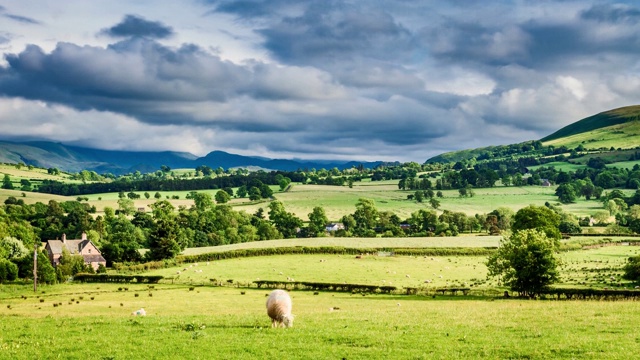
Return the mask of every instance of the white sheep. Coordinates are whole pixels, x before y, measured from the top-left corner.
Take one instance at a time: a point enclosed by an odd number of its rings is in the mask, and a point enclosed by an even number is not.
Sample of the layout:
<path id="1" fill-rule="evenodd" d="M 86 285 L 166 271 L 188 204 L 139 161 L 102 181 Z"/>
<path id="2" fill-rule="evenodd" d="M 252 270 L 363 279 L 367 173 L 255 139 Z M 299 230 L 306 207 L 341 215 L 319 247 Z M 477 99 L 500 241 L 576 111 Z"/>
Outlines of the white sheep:
<path id="1" fill-rule="evenodd" d="M 272 320 L 272 327 L 280 327 L 281 325 L 288 328 L 293 326 L 294 317 L 291 313 L 292 307 L 292 302 L 290 296 L 286 291 L 278 289 L 270 293 L 266 302 L 267 314 Z"/>
<path id="2" fill-rule="evenodd" d="M 133 312 L 132 313 L 131 315 L 136 316 L 146 316 L 146 311 L 142 308 Z"/>

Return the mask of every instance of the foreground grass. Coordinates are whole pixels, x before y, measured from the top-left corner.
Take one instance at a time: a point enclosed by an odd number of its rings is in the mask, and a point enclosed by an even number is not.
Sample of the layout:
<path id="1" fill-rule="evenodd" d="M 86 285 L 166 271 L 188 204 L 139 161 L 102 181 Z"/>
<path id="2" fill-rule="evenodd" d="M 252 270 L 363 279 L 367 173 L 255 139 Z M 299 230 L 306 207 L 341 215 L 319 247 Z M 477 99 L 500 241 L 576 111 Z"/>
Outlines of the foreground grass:
<path id="1" fill-rule="evenodd" d="M 640 319 L 640 303 L 627 301 L 603 302 L 504 300 L 462 298 L 376 295 L 363 297 L 359 295 L 324 293 L 315 296 L 310 292 L 292 292 L 296 322 L 292 329 L 271 329 L 264 308 L 266 290 L 246 290 L 243 296 L 238 289 L 199 287 L 192 291 L 182 287 L 158 286 L 149 298 L 147 288 L 130 286 L 126 292 L 103 286 L 98 290 L 92 285 L 75 285 L 75 295 L 57 293 L 48 295 L 44 303 L 33 297 L 0 299 L 0 357 L 16 359 L 85 358 L 120 359 L 178 358 L 199 359 L 219 358 L 230 359 L 282 357 L 293 359 L 361 359 L 384 358 L 404 359 L 461 358 L 518 358 L 537 359 L 560 358 L 593 358 L 626 359 L 640 350 L 640 336 L 636 325 Z M 96 298 L 68 304 L 70 295 L 78 299 L 77 292 L 105 291 L 92 295 Z M 131 317 L 130 312 L 144 306 L 148 317 Z M 63 306 L 52 307 L 54 301 L 63 302 Z M 135 298 L 134 291 L 142 295 Z"/>

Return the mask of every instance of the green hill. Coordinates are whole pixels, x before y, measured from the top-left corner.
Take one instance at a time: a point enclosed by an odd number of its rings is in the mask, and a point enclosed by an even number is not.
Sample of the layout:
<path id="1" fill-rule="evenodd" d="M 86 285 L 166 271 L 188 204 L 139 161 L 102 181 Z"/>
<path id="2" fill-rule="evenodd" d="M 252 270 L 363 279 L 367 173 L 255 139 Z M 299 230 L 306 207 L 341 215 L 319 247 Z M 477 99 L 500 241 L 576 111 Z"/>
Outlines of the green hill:
<path id="1" fill-rule="evenodd" d="M 635 105 L 611 110 L 594 115 L 578 121 L 567 126 L 540 140 L 545 143 L 564 138 L 571 137 L 582 134 L 605 128 L 610 128 L 616 125 L 627 124 L 632 126 L 637 124 L 640 119 L 640 105 Z"/>
<path id="2" fill-rule="evenodd" d="M 497 158 L 530 152 L 525 145 L 540 143 L 545 146 L 564 147 L 572 149 L 581 145 L 586 149 L 633 149 L 640 146 L 640 105 L 634 105 L 611 110 L 594 115 L 578 121 L 560 129 L 552 134 L 543 138 L 538 142 L 527 142 L 518 144 L 499 146 L 490 146 L 482 148 L 461 150 L 444 153 L 427 160 L 427 164 L 436 162 L 445 163 L 468 160 L 472 158 L 480 159 L 488 157 Z M 519 146 L 523 152 L 517 152 Z"/>

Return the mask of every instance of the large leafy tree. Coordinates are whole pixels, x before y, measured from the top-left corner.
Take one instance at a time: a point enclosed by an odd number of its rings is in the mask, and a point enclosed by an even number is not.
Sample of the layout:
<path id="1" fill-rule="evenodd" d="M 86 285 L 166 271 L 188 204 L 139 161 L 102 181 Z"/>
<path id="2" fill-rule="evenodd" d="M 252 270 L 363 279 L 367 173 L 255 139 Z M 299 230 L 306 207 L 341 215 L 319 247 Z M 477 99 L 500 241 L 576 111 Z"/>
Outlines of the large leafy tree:
<path id="1" fill-rule="evenodd" d="M 140 261 L 142 258 L 138 250 L 145 239 L 142 229 L 136 226 L 124 215 L 121 214 L 112 220 L 109 225 L 109 232 L 106 238 L 106 242 L 101 249 L 103 255 L 107 261 L 109 267 L 115 262 L 133 262 Z"/>
<path id="2" fill-rule="evenodd" d="M 516 231 L 530 229 L 537 229 L 543 231 L 547 236 L 556 239 L 561 239 L 561 234 L 558 228 L 561 220 L 560 216 L 552 210 L 544 206 L 539 206 L 531 205 L 517 211 L 513 219 L 512 231 Z"/>
<path id="3" fill-rule="evenodd" d="M 356 204 L 356 210 L 353 215 L 356 223 L 353 233 L 357 236 L 375 236 L 375 228 L 378 222 L 379 214 L 373 199 L 360 198 Z"/>
<path id="4" fill-rule="evenodd" d="M 556 190 L 555 195 L 559 197 L 560 202 L 564 203 L 565 204 L 574 203 L 576 200 L 577 195 L 575 190 L 573 186 L 571 184 L 567 183 L 562 183 Z"/>
<path id="5" fill-rule="evenodd" d="M 269 206 L 270 210 L 269 213 L 269 217 L 270 221 L 274 224 L 275 228 L 282 234 L 284 238 L 291 238 L 296 237 L 297 231 L 303 224 L 302 220 L 291 213 L 286 211 L 282 202 L 278 201 L 272 201 Z"/>
<path id="6" fill-rule="evenodd" d="M 551 285 L 558 280 L 558 266 L 560 261 L 555 254 L 558 244 L 557 240 L 549 237 L 542 231 L 530 229 L 515 232 L 507 239 L 501 240 L 500 246 L 496 252 L 490 256 L 487 262 L 490 277 L 499 277 L 503 283 L 522 296 L 536 297 Z"/>
<path id="7" fill-rule="evenodd" d="M 185 248 L 187 241 L 184 232 L 178 223 L 176 214 L 174 212 L 175 208 L 167 200 L 159 201 L 151 205 L 154 216 L 155 223 L 149 235 L 148 243 L 149 245 L 149 250 L 146 255 L 151 260 L 159 260 L 173 258 L 181 252 Z"/>
<path id="8" fill-rule="evenodd" d="M 311 236 L 318 236 L 324 234 L 326 225 L 328 223 L 328 219 L 326 215 L 325 210 L 321 207 L 314 207 L 311 213 L 308 214 L 309 220 L 308 231 Z"/>

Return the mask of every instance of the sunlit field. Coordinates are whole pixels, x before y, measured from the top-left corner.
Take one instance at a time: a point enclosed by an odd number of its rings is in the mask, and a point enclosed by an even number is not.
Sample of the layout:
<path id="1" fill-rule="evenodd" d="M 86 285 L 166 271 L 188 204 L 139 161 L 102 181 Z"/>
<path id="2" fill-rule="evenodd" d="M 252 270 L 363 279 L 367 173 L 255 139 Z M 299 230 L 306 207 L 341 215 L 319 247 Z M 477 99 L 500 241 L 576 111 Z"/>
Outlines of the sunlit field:
<path id="1" fill-rule="evenodd" d="M 272 329 L 264 307 L 265 297 L 270 290 L 244 287 L 240 283 L 244 280 L 293 277 L 297 280 L 324 281 L 346 281 L 352 283 L 392 283 L 397 286 L 438 286 L 484 278 L 486 257 L 403 257 L 295 255 L 284 255 L 225 260 L 157 271 L 170 276 L 180 269 L 180 278 L 163 280 L 161 284 L 68 284 L 40 287 L 35 294 L 30 285 L 1 285 L 0 290 L 0 357 L 13 359 L 54 358 L 98 358 L 113 359 L 186 358 L 193 359 L 218 358 L 231 359 L 283 357 L 294 359 L 348 359 L 517 358 L 538 359 L 561 358 L 600 359 L 626 359 L 640 350 L 640 335 L 636 325 L 640 320 L 640 302 L 625 300 L 614 301 L 536 300 L 505 299 L 490 292 L 483 296 L 479 291 L 466 296 L 361 294 L 291 290 L 295 320 L 293 329 Z M 562 270 L 562 277 L 575 277 L 575 270 L 584 266 L 618 266 L 623 258 L 639 250 L 628 245 L 562 253 L 566 265 Z M 212 286 L 209 276 L 233 281 L 233 285 L 222 287 Z M 130 313 L 143 308 L 147 316 L 134 316 Z M 423 284 L 427 275 L 438 283 Z M 493 286 L 486 283 L 477 287 Z"/>

